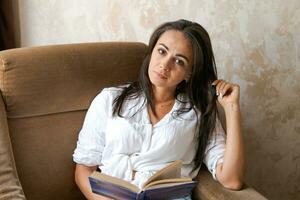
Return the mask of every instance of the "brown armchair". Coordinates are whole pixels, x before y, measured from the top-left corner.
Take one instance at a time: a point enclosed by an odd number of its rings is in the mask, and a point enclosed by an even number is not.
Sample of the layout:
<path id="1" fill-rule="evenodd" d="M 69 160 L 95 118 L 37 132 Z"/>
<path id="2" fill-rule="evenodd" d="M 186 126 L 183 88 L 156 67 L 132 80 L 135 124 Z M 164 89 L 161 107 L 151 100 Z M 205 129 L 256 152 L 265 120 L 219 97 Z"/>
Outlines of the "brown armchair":
<path id="1" fill-rule="evenodd" d="M 74 182 L 74 164 L 72 160 L 72 154 L 76 144 L 78 133 L 81 127 L 86 111 L 95 95 L 104 87 L 122 83 L 136 79 L 147 46 L 141 43 L 87 43 L 85 44 L 73 44 L 13 49 L 0 52 L 0 87 L 1 91 L 0 106 L 0 199 L 26 199 L 30 200 L 77 199 L 84 199 Z M 225 189 L 213 179 L 206 169 L 202 169 L 199 175 L 200 184 L 195 191 L 195 197 L 199 197 L 203 200 L 208 199 L 266 199 L 253 189 L 246 187 L 240 191 L 230 191 Z"/>

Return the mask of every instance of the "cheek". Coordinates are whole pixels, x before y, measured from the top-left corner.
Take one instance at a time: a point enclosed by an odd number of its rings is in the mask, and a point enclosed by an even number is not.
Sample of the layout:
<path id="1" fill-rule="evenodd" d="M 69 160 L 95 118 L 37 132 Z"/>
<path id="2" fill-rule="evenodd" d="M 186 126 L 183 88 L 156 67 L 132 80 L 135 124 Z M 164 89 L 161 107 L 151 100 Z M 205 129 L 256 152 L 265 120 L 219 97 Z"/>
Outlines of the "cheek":
<path id="1" fill-rule="evenodd" d="M 154 66 L 157 66 L 157 62 L 158 62 L 157 58 L 154 56 L 152 56 L 149 63 L 149 66 L 148 70 L 152 70 L 156 67 Z"/>
<path id="2" fill-rule="evenodd" d="M 150 59 L 150 60 L 148 68 L 148 75 L 150 75 L 151 71 L 154 69 L 155 65 L 155 58 L 154 60 L 152 56 Z"/>
<path id="3" fill-rule="evenodd" d="M 173 71 L 172 75 L 171 76 L 173 80 L 179 83 L 186 78 L 186 73 L 183 71 Z"/>
<path id="4" fill-rule="evenodd" d="M 152 72 L 153 64 L 150 60 L 148 68 L 148 75 L 150 72 L 151 70 Z"/>
<path id="5" fill-rule="evenodd" d="M 191 71 L 190 69 L 186 71 L 186 77 L 189 77 L 190 78 L 192 73 L 192 69 Z"/>

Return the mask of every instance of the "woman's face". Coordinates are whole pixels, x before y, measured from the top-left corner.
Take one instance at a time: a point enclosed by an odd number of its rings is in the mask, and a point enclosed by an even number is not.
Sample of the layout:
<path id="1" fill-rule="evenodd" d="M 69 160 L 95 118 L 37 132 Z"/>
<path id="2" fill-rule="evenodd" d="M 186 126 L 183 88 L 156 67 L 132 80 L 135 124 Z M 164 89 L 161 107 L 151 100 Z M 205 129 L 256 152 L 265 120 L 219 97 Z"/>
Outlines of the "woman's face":
<path id="1" fill-rule="evenodd" d="M 174 30 L 168 30 L 161 35 L 156 44 L 152 52 L 148 70 L 149 77 L 152 84 L 155 89 L 162 88 L 174 92 L 177 86 L 180 82 L 184 80 L 188 81 L 191 75 L 192 68 L 193 62 L 193 56 L 192 47 L 190 41 L 184 36 L 182 32 Z"/>

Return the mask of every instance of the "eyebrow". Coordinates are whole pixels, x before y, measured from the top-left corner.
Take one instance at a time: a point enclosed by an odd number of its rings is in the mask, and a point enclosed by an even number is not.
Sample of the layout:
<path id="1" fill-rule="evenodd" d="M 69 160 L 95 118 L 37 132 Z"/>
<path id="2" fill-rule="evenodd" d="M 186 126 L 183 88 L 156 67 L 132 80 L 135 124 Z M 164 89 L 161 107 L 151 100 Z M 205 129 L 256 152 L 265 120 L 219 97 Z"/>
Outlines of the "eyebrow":
<path id="1" fill-rule="evenodd" d="M 189 59 L 185 56 L 181 54 L 177 54 L 174 56 L 178 56 L 183 58 L 188 61 L 186 62 L 189 62 Z M 168 50 L 170 49 L 165 45 L 166 44 L 161 43 L 158 44 L 161 45 Z"/>

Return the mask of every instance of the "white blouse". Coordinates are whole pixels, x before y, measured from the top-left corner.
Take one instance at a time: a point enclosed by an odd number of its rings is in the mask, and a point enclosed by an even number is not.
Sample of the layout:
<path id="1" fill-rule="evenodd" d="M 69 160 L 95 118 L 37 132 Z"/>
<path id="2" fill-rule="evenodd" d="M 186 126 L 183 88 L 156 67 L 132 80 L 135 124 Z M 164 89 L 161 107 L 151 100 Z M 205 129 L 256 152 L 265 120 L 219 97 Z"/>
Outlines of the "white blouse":
<path id="1" fill-rule="evenodd" d="M 144 95 L 141 95 L 137 98 L 124 101 L 122 112 L 123 118 L 116 116 L 112 116 L 113 106 L 113 100 L 120 94 L 121 88 L 106 88 L 94 98 L 88 110 L 77 142 L 77 146 L 74 152 L 73 157 L 74 162 L 88 166 L 99 166 L 101 172 L 113 176 L 126 180 L 140 187 L 153 174 L 175 160 L 181 160 L 183 164 L 182 169 L 182 177 L 195 177 L 200 169 L 198 169 L 191 174 L 193 167 L 193 161 L 196 151 L 196 138 L 195 140 L 197 117 L 195 111 L 191 110 L 178 116 L 173 112 L 186 105 L 176 100 L 172 110 L 153 126 L 150 122 Z M 218 119 L 217 123 L 214 131 L 208 142 L 205 154 L 204 162 L 216 180 L 216 168 L 217 164 L 222 163 L 225 149 L 225 136 L 224 131 Z M 136 171 L 135 180 L 132 180 L 132 170 Z M 183 94 L 178 99 L 184 100 Z"/>

